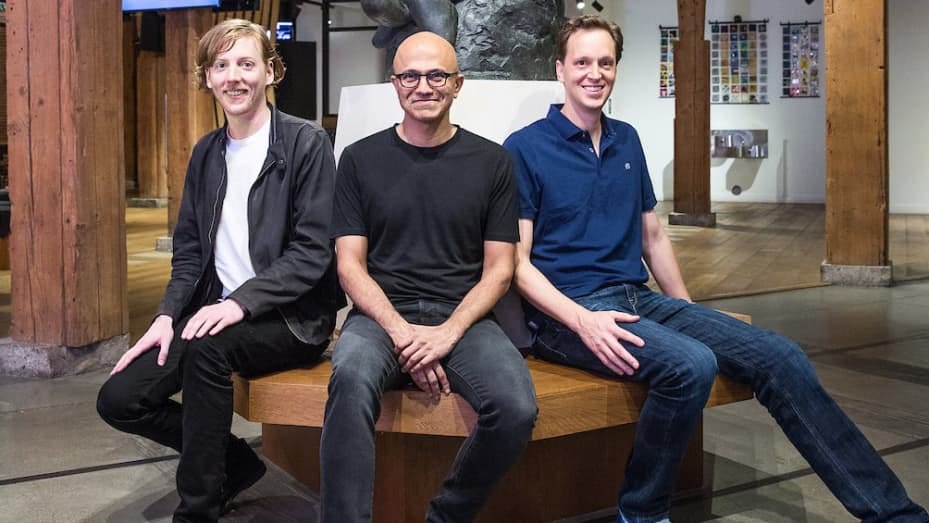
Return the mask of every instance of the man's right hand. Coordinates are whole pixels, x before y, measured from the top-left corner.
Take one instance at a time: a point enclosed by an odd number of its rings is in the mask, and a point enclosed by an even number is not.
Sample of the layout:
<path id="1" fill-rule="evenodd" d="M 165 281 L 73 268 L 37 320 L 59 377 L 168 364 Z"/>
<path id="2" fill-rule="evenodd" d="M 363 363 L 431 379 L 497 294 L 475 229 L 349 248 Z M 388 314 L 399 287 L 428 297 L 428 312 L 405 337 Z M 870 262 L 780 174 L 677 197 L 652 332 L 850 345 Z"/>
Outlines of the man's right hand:
<path id="1" fill-rule="evenodd" d="M 400 318 L 396 323 L 391 325 L 385 329 L 394 345 L 393 352 L 397 354 L 411 344 L 414 339 L 414 330 L 412 325 L 408 322 Z"/>
<path id="2" fill-rule="evenodd" d="M 430 394 L 435 399 L 439 399 L 442 394 L 447 395 L 451 393 L 450 386 L 443 367 L 439 361 L 434 361 L 422 367 L 419 371 L 410 372 L 410 376 L 419 389 Z"/>
<path id="3" fill-rule="evenodd" d="M 593 352 L 602 363 L 618 375 L 632 375 L 639 366 L 638 362 L 627 349 L 623 346 L 622 341 L 638 347 L 646 345 L 643 340 L 634 334 L 618 326 L 617 323 L 630 323 L 639 321 L 639 316 L 615 311 L 585 311 L 578 316 L 576 332 L 585 345 Z"/>
<path id="4" fill-rule="evenodd" d="M 141 355 L 156 346 L 160 347 L 159 353 L 157 359 L 157 363 L 160 367 L 164 365 L 167 357 L 170 345 L 174 335 L 173 328 L 173 321 L 171 317 L 166 315 L 161 315 L 156 318 L 143 336 L 121 357 L 112 370 L 110 374 L 111 376 L 123 370 L 133 361 Z"/>
<path id="5" fill-rule="evenodd" d="M 420 390 L 430 393 L 433 398 L 437 399 L 443 394 L 450 394 L 450 386 L 442 365 L 437 360 L 421 367 L 418 371 L 408 372 L 414 383 Z M 404 320 L 396 323 L 386 330 L 394 345 L 394 354 L 398 355 L 416 341 L 416 330 L 412 324 Z"/>

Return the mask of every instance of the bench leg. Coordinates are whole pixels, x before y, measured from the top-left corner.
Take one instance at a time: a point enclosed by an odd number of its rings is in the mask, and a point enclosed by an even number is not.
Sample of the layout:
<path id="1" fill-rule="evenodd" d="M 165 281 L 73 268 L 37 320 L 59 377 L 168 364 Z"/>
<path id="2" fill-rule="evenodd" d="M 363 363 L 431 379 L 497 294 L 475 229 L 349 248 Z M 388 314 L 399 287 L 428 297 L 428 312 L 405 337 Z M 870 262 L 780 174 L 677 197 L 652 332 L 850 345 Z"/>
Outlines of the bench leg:
<path id="1" fill-rule="evenodd" d="M 614 509 L 617 502 L 616 497 L 633 439 L 635 426 L 629 425 L 531 442 L 523 456 L 505 477 L 479 518 L 481 522 L 519 521 L 527 523 L 546 522 L 561 518 Z M 455 457 L 463 438 L 390 433 L 378 433 L 376 439 L 377 448 L 374 511 L 379 523 L 422 522 L 430 498 L 437 492 Z M 267 425 L 263 426 L 263 455 L 314 491 L 319 491 L 319 444 L 321 428 Z M 681 495 L 693 494 L 703 488 L 702 426 L 701 422 L 685 457 L 676 490 Z"/>

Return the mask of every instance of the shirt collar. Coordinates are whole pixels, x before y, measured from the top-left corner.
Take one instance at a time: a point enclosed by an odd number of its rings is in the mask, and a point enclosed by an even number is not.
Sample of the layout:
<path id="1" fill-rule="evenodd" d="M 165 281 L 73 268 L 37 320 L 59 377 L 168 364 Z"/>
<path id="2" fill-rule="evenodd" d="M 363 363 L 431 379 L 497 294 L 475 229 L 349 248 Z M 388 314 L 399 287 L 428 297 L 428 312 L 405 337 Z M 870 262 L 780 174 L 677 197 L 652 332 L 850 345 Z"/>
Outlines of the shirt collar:
<path id="1" fill-rule="evenodd" d="M 563 138 L 567 140 L 574 138 L 585 133 L 585 132 L 568 119 L 562 112 L 563 104 L 551 104 L 547 117 L 548 120 L 559 134 Z M 605 115 L 601 113 L 601 125 L 603 137 L 612 137 L 615 132 L 610 121 Z"/>

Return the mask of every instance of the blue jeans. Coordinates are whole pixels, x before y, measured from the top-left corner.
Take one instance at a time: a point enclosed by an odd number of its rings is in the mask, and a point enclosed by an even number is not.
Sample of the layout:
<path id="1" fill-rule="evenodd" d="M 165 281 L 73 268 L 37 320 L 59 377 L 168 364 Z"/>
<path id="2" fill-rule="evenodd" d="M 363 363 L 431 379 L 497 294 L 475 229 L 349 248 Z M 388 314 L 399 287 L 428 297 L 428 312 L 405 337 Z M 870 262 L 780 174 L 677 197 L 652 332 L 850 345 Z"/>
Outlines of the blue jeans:
<path id="1" fill-rule="evenodd" d="M 641 365 L 634 375 L 621 378 L 649 385 L 618 501 L 620 511 L 628 521 L 655 522 L 667 516 L 672 488 L 690 436 L 700 417 L 717 371 L 735 380 L 750 385 L 757 399 L 765 406 L 797 449 L 850 513 L 865 522 L 889 521 L 908 522 L 929 522 L 927 513 L 908 498 L 904 487 L 860 431 L 823 388 L 805 354 L 796 343 L 773 332 L 761 329 L 705 307 L 662 295 L 640 285 L 625 284 L 603 289 L 576 301 L 589 310 L 614 310 L 641 316 L 637 323 L 624 323 L 620 326 L 644 339 L 645 347 L 630 349 Z M 529 311 L 528 318 L 537 331 L 536 354 L 543 359 L 604 374 L 613 375 L 570 329 L 536 311 Z"/>
<path id="2" fill-rule="evenodd" d="M 516 460 L 530 439 L 537 412 L 534 387 L 524 360 L 494 320 L 487 317 L 471 326 L 448 356 L 441 361 L 453 392 L 460 394 L 478 414 L 477 424 L 463 444 L 439 493 L 431 500 L 426 518 L 430 522 L 463 522 L 473 520 L 499 480 Z M 321 523 L 351 523 L 372 520 L 375 455 L 374 425 L 379 416 L 383 392 L 404 385 L 410 378 L 399 368 L 390 336 L 373 320 L 356 309 L 349 314 L 333 352 L 333 368 L 321 440 Z M 452 314 L 454 307 L 434 302 L 420 301 L 411 305 L 398 307 L 398 312 L 409 322 L 422 325 L 439 325 Z"/>

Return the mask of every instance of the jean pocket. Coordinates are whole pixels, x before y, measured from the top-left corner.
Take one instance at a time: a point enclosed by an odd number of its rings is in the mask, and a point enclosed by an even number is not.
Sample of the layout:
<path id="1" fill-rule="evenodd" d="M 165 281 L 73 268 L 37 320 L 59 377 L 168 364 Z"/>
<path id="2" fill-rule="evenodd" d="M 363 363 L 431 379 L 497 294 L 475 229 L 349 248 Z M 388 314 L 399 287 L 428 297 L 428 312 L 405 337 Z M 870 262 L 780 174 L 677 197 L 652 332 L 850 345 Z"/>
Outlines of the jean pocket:
<path id="1" fill-rule="evenodd" d="M 566 328 L 549 320 L 537 334 L 534 346 L 536 356 L 542 359 L 553 363 L 564 364 L 568 364 L 570 358 L 562 351 L 557 348 L 562 346 L 561 341 Z"/>

